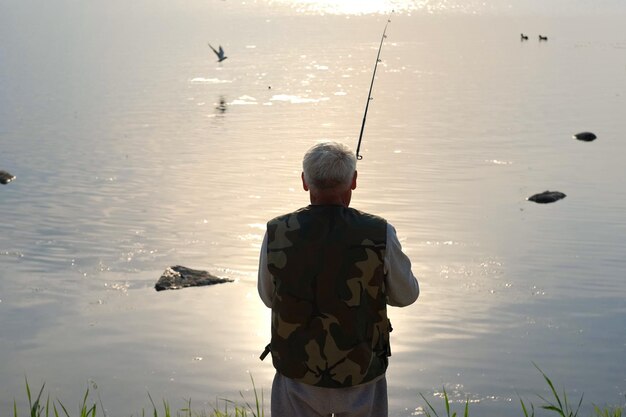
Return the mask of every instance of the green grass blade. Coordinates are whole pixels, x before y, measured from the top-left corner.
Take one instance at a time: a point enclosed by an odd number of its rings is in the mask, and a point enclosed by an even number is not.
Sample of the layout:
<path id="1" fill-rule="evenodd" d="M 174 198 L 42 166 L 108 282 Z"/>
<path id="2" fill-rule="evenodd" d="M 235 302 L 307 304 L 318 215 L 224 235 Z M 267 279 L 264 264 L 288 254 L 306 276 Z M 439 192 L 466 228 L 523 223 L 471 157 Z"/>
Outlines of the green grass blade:
<path id="1" fill-rule="evenodd" d="M 87 401 L 89 393 L 89 389 L 88 387 L 84 395 L 82 403 L 82 408 L 85 408 L 86 406 Z"/>
<path id="2" fill-rule="evenodd" d="M 553 405 L 543 405 L 542 408 L 549 411 L 553 411 L 559 414 L 564 417 L 565 417 L 563 410 Z"/>
<path id="3" fill-rule="evenodd" d="M 25 383 L 26 387 L 27 397 L 29 404 L 29 408 L 32 408 L 31 393 L 29 385 L 27 378 L 25 378 Z"/>
<path id="4" fill-rule="evenodd" d="M 68 412 L 66 408 L 63 404 L 62 402 L 57 399 L 57 401 L 65 414 L 66 417 L 70 417 Z"/>
<path id="5" fill-rule="evenodd" d="M 529 416 L 528 410 L 524 402 L 520 396 L 520 401 L 523 412 L 525 417 L 534 417 L 534 406 L 532 403 L 530 404 L 531 408 L 531 413 Z"/>
<path id="6" fill-rule="evenodd" d="M 149 392 L 148 391 L 148 396 L 153 407 L 153 417 L 158 417 L 156 406 Z"/>
<path id="7" fill-rule="evenodd" d="M 87 412 L 86 416 L 96 417 L 96 404 L 93 404 Z"/>
<path id="8" fill-rule="evenodd" d="M 583 401 L 584 394 L 582 394 L 578 404 L 576 410 L 574 414 L 574 417 L 576 417 L 577 416 Z"/>
<path id="9" fill-rule="evenodd" d="M 165 417 L 171 417 L 171 410 L 169 405 L 167 401 L 164 398 L 163 403 L 165 415 Z"/>
<path id="10" fill-rule="evenodd" d="M 425 409 L 424 411 L 427 417 L 436 416 L 434 417 L 439 417 L 438 413 L 436 411 L 429 401 L 425 398 L 423 394 L 420 393 L 420 395 L 427 405 L 430 410 L 432 411 L 432 416 L 429 411 Z"/>
<path id="11" fill-rule="evenodd" d="M 31 410 L 31 417 L 38 417 L 41 415 L 40 406 L 40 400 L 45 386 L 45 382 L 42 386 L 38 395 L 34 402 L 34 403 L 31 404 L 31 400 L 30 391 L 28 390 L 29 403 Z"/>
<path id="12" fill-rule="evenodd" d="M 446 412 L 448 417 L 450 417 L 450 408 L 449 401 L 447 393 L 445 389 L 445 387 L 443 387 L 443 391 L 444 395 Z"/>
<path id="13" fill-rule="evenodd" d="M 264 417 L 263 400 L 263 392 L 261 389 L 261 399 L 259 402 L 259 397 L 254 380 L 252 374 L 250 374 L 250 377 L 253 388 L 255 399 L 256 411 L 256 415 L 253 410 L 252 412 L 254 417 Z"/>
<path id="14" fill-rule="evenodd" d="M 564 416 L 563 409 L 563 405 L 559 396 L 552 382 L 546 374 L 533 362 L 533 364 L 539 371 L 542 375 L 549 386 L 558 404 L 558 410 L 562 416 L 563 414 Z"/>
<path id="15" fill-rule="evenodd" d="M 103 402 L 101 398 L 100 391 L 98 390 L 98 386 L 96 382 L 94 380 L 90 380 L 90 382 L 93 388 L 97 395 L 98 401 L 104 417 L 107 417 L 107 414 L 103 404 Z"/>

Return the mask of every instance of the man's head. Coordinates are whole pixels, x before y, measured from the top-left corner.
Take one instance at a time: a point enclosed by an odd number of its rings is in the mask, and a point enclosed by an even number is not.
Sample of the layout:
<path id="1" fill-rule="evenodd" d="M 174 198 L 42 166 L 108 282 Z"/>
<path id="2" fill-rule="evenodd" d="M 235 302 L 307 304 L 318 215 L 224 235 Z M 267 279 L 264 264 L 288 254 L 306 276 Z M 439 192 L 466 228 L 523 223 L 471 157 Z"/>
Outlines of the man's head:
<path id="1" fill-rule="evenodd" d="M 311 192 L 311 202 L 324 204 L 337 203 L 349 204 L 352 190 L 356 188 L 356 157 L 352 150 L 344 144 L 336 142 L 323 142 L 315 145 L 308 150 L 304 156 L 302 178 L 304 190 Z"/>

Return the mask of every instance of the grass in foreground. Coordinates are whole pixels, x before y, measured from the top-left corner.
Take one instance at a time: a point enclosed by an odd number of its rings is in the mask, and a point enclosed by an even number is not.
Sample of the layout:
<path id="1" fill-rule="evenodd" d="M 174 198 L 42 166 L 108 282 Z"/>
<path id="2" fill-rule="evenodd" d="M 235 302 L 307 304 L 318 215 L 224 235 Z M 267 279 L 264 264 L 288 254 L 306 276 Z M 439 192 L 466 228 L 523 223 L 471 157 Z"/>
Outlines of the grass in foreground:
<path id="1" fill-rule="evenodd" d="M 565 391 L 560 396 L 552 381 L 534 362 L 533 364 L 542 375 L 544 380 L 548 385 L 554 399 L 547 399 L 539 394 L 539 397 L 543 402 L 539 408 L 556 414 L 561 417 L 577 417 L 583 400 L 582 394 L 576 406 L 573 407 Z M 591 417 L 621 417 L 624 411 L 624 407 L 601 407 L 594 405 L 594 409 Z M 445 413 L 441 416 L 452 417 L 457 417 L 457 411 L 451 410 L 451 406 L 448 395 L 444 386 L 443 391 L 443 398 Z M 426 417 L 440 417 L 440 415 L 432 404 L 420 393 L 420 395 L 427 406 L 423 408 L 423 412 Z M 535 417 L 535 407 L 533 403 L 526 404 L 521 397 L 520 401 L 523 417 Z M 466 399 L 463 409 L 463 417 L 469 417 L 469 399 Z"/>
<path id="2" fill-rule="evenodd" d="M 187 400 L 187 406 L 173 412 L 168 402 L 163 399 L 162 406 L 162 412 L 158 410 L 154 401 L 148 392 L 148 397 L 152 406 L 152 412 L 148 413 L 144 410 L 136 417 L 223 417 L 264 417 L 263 400 L 263 391 L 257 391 L 253 378 L 251 377 L 254 395 L 254 405 L 250 404 L 240 391 L 244 406 L 230 400 L 222 399 L 223 404 L 220 410 L 218 400 L 215 407 L 211 411 L 203 410 L 197 411 L 192 409 L 191 400 Z M 45 382 L 35 398 L 32 393 L 27 379 L 25 383 L 28 403 L 28 416 L 33 417 L 95 417 L 101 415 L 108 417 L 106 411 L 98 393 L 99 407 L 96 403 L 88 404 L 90 393 L 89 387 L 85 392 L 77 414 L 70 414 L 64 404 L 58 399 L 51 401 L 49 395 L 43 398 Z M 13 406 L 13 417 L 20 417 L 17 404 L 14 399 Z M 93 383 L 95 390 L 98 387 Z"/>
<path id="3" fill-rule="evenodd" d="M 218 400 L 213 410 L 193 410 L 189 399 L 185 407 L 173 412 L 168 402 L 163 399 L 161 412 L 150 395 L 148 395 L 152 408 L 152 412 L 147 414 L 144 410 L 136 417 L 264 417 L 264 402 L 263 391 L 258 391 L 251 376 L 255 402 L 251 405 L 240 391 L 244 405 L 225 399 L 221 400 L 223 404 L 220 409 Z M 87 389 L 76 414 L 70 414 L 65 406 L 60 400 L 50 400 L 49 395 L 43 398 L 45 383 L 35 398 L 32 394 L 28 381 L 26 379 L 26 390 L 30 417 L 94 417 L 101 415 L 108 417 L 98 393 L 98 404 L 89 402 L 91 390 Z M 550 378 L 535 364 L 533 364 L 541 374 L 549 387 L 552 397 L 548 399 L 539 395 L 542 402 L 538 409 L 563 417 L 578 417 L 583 398 L 582 394 L 574 407 L 564 390 L 560 395 Z M 426 405 L 423 409 L 425 417 L 457 417 L 458 413 L 452 409 L 448 395 L 444 386 L 443 393 L 443 399 L 445 415 L 442 409 L 441 416 L 436 408 L 420 393 Z M 595 404 L 591 417 L 620 417 L 624 414 L 625 406 L 607 407 L 600 407 Z M 521 417 L 535 417 L 536 408 L 532 402 L 527 403 L 520 397 Z M 463 409 L 463 417 L 470 417 L 469 399 L 466 399 Z M 13 412 L 13 417 L 20 417 L 17 405 L 14 399 Z"/>

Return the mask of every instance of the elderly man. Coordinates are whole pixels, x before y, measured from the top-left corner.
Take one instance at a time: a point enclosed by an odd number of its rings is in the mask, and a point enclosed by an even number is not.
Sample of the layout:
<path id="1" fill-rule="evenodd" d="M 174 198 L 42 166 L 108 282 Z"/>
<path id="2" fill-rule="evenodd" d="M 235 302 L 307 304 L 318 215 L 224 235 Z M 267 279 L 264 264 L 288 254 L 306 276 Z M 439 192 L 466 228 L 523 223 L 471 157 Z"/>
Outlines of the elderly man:
<path id="1" fill-rule="evenodd" d="M 357 184 L 356 156 L 347 146 L 336 142 L 318 143 L 306 152 L 303 161 L 302 186 L 309 194 L 311 204 L 294 212 L 269 220 L 260 255 L 258 290 L 262 301 L 272 309 L 271 340 L 261 358 L 270 353 L 276 372 L 272 388 L 271 403 L 271 417 L 386 417 L 388 413 L 385 373 L 391 353 L 389 339 L 391 325 L 387 317 L 386 305 L 405 306 L 412 304 L 419 295 L 418 282 L 411 270 L 411 263 L 402 250 L 394 229 L 385 219 L 350 208 L 351 195 Z"/>

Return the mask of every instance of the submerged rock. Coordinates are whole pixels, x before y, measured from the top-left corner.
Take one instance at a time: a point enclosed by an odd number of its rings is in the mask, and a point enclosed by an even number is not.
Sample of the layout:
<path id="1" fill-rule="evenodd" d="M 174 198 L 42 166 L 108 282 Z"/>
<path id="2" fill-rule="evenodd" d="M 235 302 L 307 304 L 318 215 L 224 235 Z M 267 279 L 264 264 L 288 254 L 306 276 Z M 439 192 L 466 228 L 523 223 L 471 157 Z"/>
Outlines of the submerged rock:
<path id="1" fill-rule="evenodd" d="M 213 285 L 214 284 L 229 282 L 233 282 L 235 280 L 217 277 L 212 275 L 206 271 L 200 270 L 196 270 L 182 266 L 176 266 L 168 267 L 164 272 L 155 285 L 156 292 L 157 291 L 172 289 L 179 289 L 187 287 Z"/>
<path id="2" fill-rule="evenodd" d="M 7 184 L 16 178 L 16 177 L 9 173 L 9 172 L 2 170 L 0 170 L 0 184 Z"/>
<path id="3" fill-rule="evenodd" d="M 543 204 L 555 202 L 566 197 L 564 193 L 557 191 L 544 191 L 544 192 L 533 195 L 526 200 L 531 201 L 538 203 Z"/>
<path id="4" fill-rule="evenodd" d="M 581 132 L 574 135 L 573 136 L 575 139 L 587 142 L 590 142 L 596 139 L 597 137 L 594 133 L 590 132 Z"/>

